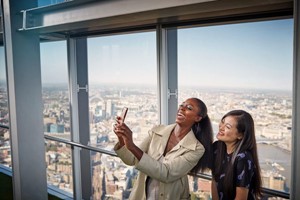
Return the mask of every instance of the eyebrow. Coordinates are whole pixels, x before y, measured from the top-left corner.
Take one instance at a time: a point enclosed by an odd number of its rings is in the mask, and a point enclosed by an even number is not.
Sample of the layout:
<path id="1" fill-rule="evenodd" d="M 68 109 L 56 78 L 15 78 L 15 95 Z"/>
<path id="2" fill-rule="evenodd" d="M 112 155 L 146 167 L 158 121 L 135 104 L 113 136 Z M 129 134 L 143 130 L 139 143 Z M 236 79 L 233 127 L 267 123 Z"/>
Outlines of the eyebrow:
<path id="1" fill-rule="evenodd" d="M 229 125 L 230 127 L 234 127 L 229 123 L 225 123 L 225 125 Z"/>
<path id="2" fill-rule="evenodd" d="M 185 102 L 183 102 L 179 105 L 183 105 L 187 106 L 188 105 L 194 107 L 191 103 Z"/>

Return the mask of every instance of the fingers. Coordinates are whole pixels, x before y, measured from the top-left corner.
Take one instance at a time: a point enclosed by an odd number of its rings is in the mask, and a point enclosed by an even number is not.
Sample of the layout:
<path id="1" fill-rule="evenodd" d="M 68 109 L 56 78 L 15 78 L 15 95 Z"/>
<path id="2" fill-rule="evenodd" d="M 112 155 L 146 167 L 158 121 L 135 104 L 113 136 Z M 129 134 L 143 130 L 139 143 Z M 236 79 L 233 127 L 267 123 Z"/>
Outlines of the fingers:
<path id="1" fill-rule="evenodd" d="M 116 123 L 114 124 L 113 125 L 113 130 L 115 133 L 116 134 L 119 136 L 124 136 L 126 131 L 124 129 L 122 126 L 122 125 Z"/>
<path id="2" fill-rule="evenodd" d="M 131 130 L 126 127 L 118 125 L 115 125 L 113 129 L 114 132 L 118 137 L 129 138 L 127 139 L 131 138 Z"/>
<path id="3" fill-rule="evenodd" d="M 113 130 L 115 133 L 119 133 L 121 129 L 120 128 L 118 124 L 116 123 L 114 123 L 113 126 Z"/>
<path id="4" fill-rule="evenodd" d="M 116 116 L 115 119 L 115 123 L 113 125 L 113 130 L 118 137 L 122 137 L 131 138 L 132 131 L 129 128 L 122 120 L 122 117 Z"/>
<path id="5" fill-rule="evenodd" d="M 122 117 L 118 116 L 116 116 L 115 119 L 116 122 L 120 123 L 124 122 L 123 121 Z"/>
<path id="6" fill-rule="evenodd" d="M 114 128 L 120 128 L 124 129 L 128 128 L 124 122 L 123 123 L 122 118 L 117 116 L 115 119 L 115 123 L 113 125 Z"/>

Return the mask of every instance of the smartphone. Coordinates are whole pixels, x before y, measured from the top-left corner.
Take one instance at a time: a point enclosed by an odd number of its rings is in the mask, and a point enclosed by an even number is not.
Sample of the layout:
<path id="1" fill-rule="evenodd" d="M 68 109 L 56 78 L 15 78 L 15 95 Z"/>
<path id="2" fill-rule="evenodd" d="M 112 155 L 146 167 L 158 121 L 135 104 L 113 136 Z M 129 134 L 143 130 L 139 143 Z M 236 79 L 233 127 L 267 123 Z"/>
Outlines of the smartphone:
<path id="1" fill-rule="evenodd" d="M 124 123 L 125 120 L 128 109 L 129 108 L 125 107 L 122 109 L 121 118 L 122 116 L 122 120 Z"/>

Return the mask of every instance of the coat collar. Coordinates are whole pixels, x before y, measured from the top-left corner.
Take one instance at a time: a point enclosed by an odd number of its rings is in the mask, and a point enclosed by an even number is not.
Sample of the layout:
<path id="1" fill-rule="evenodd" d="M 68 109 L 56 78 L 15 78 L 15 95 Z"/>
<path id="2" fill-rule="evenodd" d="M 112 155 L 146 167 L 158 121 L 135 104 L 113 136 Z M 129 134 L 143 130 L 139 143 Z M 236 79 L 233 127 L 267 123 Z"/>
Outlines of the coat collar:
<path id="1" fill-rule="evenodd" d="M 198 141 L 194 134 L 193 130 L 190 130 L 187 134 L 176 146 L 179 148 L 179 146 L 181 146 L 188 149 L 195 150 L 197 145 Z M 162 136 L 162 144 L 166 144 L 167 144 L 169 137 L 173 129 L 175 128 L 176 124 L 169 124 L 171 125 L 163 126 L 165 127 L 156 131 L 154 131 L 156 134 Z M 166 145 L 162 145 L 164 146 Z"/>

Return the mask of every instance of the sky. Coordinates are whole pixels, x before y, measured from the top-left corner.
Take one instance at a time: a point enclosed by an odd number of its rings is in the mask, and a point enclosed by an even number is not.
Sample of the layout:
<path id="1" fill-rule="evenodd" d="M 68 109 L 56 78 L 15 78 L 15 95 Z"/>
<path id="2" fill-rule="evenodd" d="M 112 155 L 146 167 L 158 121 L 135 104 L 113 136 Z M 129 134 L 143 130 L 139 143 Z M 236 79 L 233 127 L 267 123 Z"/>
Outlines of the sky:
<path id="1" fill-rule="evenodd" d="M 191 86 L 196 78 L 203 86 L 205 85 L 218 87 L 222 86 L 227 87 L 232 87 L 236 86 L 258 88 L 264 87 L 272 89 L 291 89 L 292 85 L 293 43 L 293 20 L 284 20 L 264 22 L 248 23 L 197 28 L 198 30 L 186 29 L 179 33 L 179 66 L 185 66 L 179 68 L 179 79 L 181 77 L 181 82 Z"/>
<path id="2" fill-rule="evenodd" d="M 280 20 L 201 27 L 181 29 L 178 30 L 178 69 L 179 85 L 186 86 L 215 87 L 232 87 L 292 90 L 293 44 L 293 19 Z M 157 67 L 156 36 L 155 32 L 143 32 L 130 34 L 88 38 L 88 72 L 90 84 L 112 83 L 151 84 L 156 84 L 157 74 L 156 76 Z M 49 42 L 41 44 L 41 55 L 42 77 L 43 83 L 67 83 L 67 57 L 66 42 L 61 41 L 59 42 Z M 0 47 L 0 80 L 5 80 L 4 54 L 3 47 Z"/>

